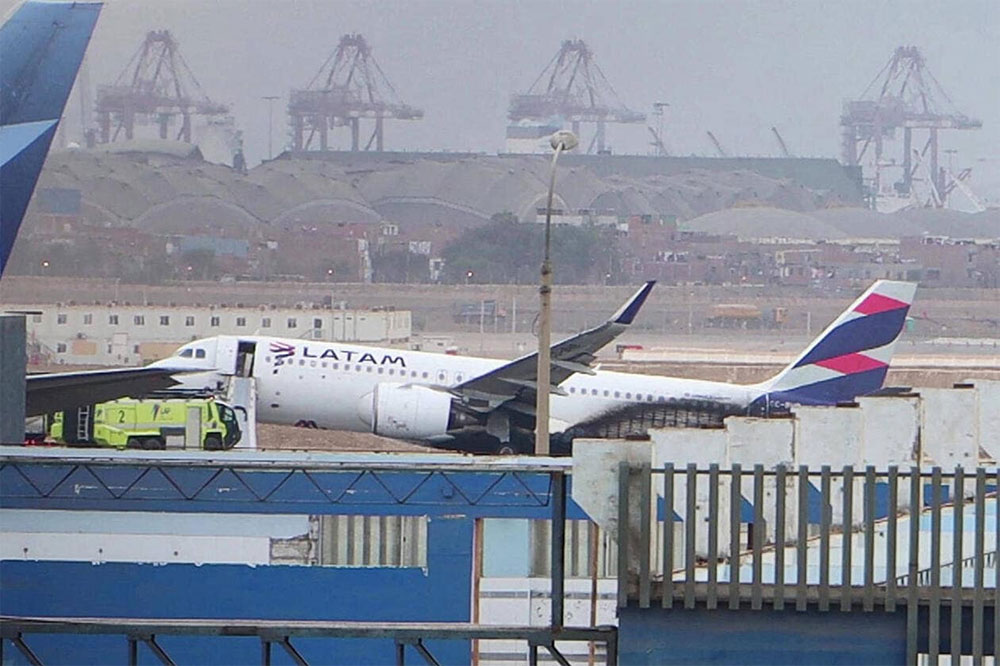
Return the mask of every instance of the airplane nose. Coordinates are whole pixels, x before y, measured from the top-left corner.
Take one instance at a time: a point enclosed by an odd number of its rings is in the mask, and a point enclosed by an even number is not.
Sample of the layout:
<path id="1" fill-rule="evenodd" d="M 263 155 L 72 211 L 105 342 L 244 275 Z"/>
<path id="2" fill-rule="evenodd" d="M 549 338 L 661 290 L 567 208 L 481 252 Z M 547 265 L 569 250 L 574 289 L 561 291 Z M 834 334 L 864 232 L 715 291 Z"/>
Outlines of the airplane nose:
<path id="1" fill-rule="evenodd" d="M 369 426 L 372 426 L 374 421 L 374 392 L 369 392 L 364 395 L 358 400 L 357 407 L 357 413 L 362 422 Z"/>

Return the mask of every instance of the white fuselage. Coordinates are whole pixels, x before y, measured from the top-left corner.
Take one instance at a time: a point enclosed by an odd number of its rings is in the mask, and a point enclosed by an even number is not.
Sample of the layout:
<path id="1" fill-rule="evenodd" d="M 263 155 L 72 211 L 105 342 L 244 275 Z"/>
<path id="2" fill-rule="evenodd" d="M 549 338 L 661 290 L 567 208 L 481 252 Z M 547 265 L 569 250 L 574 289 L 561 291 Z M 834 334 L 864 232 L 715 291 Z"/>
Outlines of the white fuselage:
<path id="1" fill-rule="evenodd" d="M 509 363 L 501 360 L 356 345 L 253 336 L 238 339 L 257 344 L 252 374 L 256 381 L 258 422 L 283 424 L 310 423 L 322 428 L 372 432 L 371 419 L 365 413 L 373 392 L 379 383 L 419 385 L 446 390 Z M 559 386 L 567 395 L 551 395 L 551 432 L 556 433 L 622 408 L 639 403 L 698 401 L 721 403 L 744 408 L 762 393 L 756 386 L 597 370 L 594 375 L 575 374 Z M 221 337 L 188 343 L 174 356 L 159 363 L 175 366 L 187 363 L 190 367 L 216 371 L 229 376 L 235 371 L 225 360 L 236 356 L 222 349 L 237 338 Z M 185 349 L 205 347 L 207 352 L 201 359 L 181 357 Z"/>

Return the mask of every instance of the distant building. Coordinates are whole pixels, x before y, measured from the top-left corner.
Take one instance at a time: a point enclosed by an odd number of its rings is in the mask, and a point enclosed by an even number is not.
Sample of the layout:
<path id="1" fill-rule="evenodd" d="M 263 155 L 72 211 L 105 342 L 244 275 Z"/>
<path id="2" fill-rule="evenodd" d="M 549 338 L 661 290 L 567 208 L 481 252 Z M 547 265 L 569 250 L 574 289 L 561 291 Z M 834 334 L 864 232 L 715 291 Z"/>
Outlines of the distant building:
<path id="1" fill-rule="evenodd" d="M 169 356 L 180 345 L 195 339 L 220 335 L 260 335 L 340 342 L 383 343 L 406 341 L 411 337 L 411 312 L 407 310 L 361 310 L 339 309 L 323 306 L 283 307 L 220 307 L 108 304 L 52 304 L 5 305 L 8 310 L 26 312 L 30 364 L 137 365 Z"/>
<path id="2" fill-rule="evenodd" d="M 586 209 L 571 211 L 553 208 L 550 220 L 553 225 L 585 226 L 587 225 L 613 227 L 624 234 L 628 233 L 630 224 L 613 211 L 598 211 Z M 545 224 L 546 219 L 546 208 L 541 207 L 536 209 L 535 223 Z"/>

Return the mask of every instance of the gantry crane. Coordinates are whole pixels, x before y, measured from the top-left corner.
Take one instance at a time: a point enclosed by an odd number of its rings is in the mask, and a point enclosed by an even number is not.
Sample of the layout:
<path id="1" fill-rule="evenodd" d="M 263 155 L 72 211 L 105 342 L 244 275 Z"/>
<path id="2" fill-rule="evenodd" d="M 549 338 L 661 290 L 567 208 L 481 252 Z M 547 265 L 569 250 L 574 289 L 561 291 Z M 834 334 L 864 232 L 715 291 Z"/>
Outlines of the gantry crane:
<path id="1" fill-rule="evenodd" d="M 915 169 L 913 162 L 913 134 L 915 130 L 927 130 L 927 141 L 918 154 L 929 157 L 930 183 L 937 193 L 946 189 L 945 177 L 938 165 L 938 131 L 945 129 L 977 129 L 982 127 L 982 121 L 958 112 L 951 100 L 929 70 L 919 49 L 914 46 L 899 46 L 889 61 L 867 87 L 859 99 L 845 102 L 840 122 L 843 129 L 843 160 L 849 166 L 862 166 L 869 161 L 874 173 L 865 175 L 873 184 L 873 190 L 877 195 L 881 190 L 881 169 L 887 166 L 902 167 L 902 178 L 892 186 L 898 195 L 908 197 L 912 188 Z M 897 129 L 903 129 L 902 157 L 899 164 L 885 159 L 885 142 L 894 138 Z"/>
<path id="2" fill-rule="evenodd" d="M 573 132 L 579 136 L 581 123 L 595 123 L 596 129 L 587 151 L 602 153 L 606 151 L 606 123 L 643 123 L 646 119 L 645 114 L 630 110 L 621 103 L 614 89 L 594 60 L 593 53 L 583 40 L 567 40 L 562 43 L 560 50 L 531 85 L 527 92 L 511 96 L 508 117 L 513 124 L 525 120 L 543 123 L 550 122 L 553 117 L 559 117 L 571 123 Z"/>
<path id="3" fill-rule="evenodd" d="M 384 146 L 384 119 L 415 120 L 423 118 L 423 110 L 403 103 L 390 82 L 372 55 L 372 50 L 361 34 L 345 34 L 341 38 L 335 51 L 324 63 L 305 89 L 292 90 L 288 106 L 288 112 L 292 129 L 293 149 L 298 150 L 309 150 L 318 134 L 318 150 L 329 150 L 329 130 L 337 127 L 348 126 L 351 133 L 351 150 L 360 151 L 361 119 L 371 119 L 374 123 L 373 131 L 364 148 L 368 151 L 375 143 L 375 150 L 382 151 Z"/>
<path id="4" fill-rule="evenodd" d="M 178 44 L 168 30 L 148 31 L 142 44 L 112 85 L 98 85 L 95 109 L 99 132 L 98 140 L 104 144 L 121 138 L 132 140 L 136 123 L 152 123 L 158 125 L 160 138 L 168 139 L 168 129 L 174 117 L 180 115 L 181 121 L 175 139 L 191 143 L 191 116 L 198 115 L 211 117 L 226 116 L 229 112 L 229 107 L 209 99 L 179 52 Z"/>

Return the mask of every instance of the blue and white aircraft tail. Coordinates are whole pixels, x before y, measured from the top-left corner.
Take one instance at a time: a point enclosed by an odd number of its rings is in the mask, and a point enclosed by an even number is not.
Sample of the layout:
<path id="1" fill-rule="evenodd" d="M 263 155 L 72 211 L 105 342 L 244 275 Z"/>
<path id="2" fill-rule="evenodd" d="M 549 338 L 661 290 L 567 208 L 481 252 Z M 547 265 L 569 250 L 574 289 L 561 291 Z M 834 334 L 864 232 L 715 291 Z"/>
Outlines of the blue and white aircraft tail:
<path id="1" fill-rule="evenodd" d="M 763 395 L 757 400 L 765 400 L 771 405 L 783 403 L 826 405 L 847 401 L 879 390 L 883 385 L 896 344 L 904 328 L 909 308 L 915 296 L 916 283 L 879 280 L 866 291 L 813 341 L 799 357 L 772 379 L 757 386 Z"/>
<path id="2" fill-rule="evenodd" d="M 41 2 L 29 0 L 21 5 L 0 28 L 0 276 L 5 268 L 30 199 L 97 20 L 102 5 L 98 2 Z"/>

